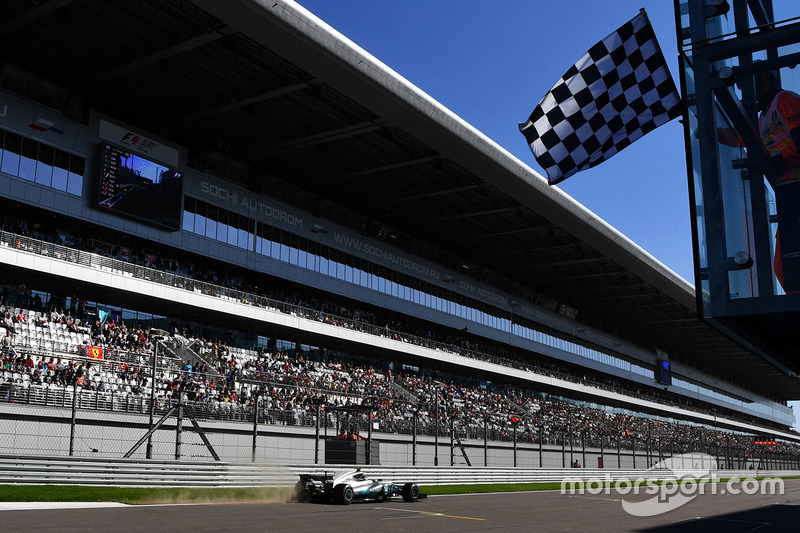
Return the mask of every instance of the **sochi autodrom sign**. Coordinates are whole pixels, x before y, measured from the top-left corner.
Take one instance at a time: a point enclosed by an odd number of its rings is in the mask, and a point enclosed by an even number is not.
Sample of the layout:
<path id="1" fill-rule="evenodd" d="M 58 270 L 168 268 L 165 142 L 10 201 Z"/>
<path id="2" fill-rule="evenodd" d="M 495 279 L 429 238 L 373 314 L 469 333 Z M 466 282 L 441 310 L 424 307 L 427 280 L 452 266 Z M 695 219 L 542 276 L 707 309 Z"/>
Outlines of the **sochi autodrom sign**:
<path id="1" fill-rule="evenodd" d="M 654 465 L 635 478 L 620 479 L 608 472 L 601 476 L 588 477 L 580 476 L 570 476 L 562 480 L 560 493 L 569 495 L 582 494 L 613 496 L 620 501 L 623 508 L 630 516 L 647 517 L 664 514 L 679 508 L 690 502 L 700 495 L 711 494 L 749 495 L 760 494 L 784 494 L 785 489 L 783 480 L 778 478 L 728 478 L 723 480 L 717 475 L 718 465 L 715 457 L 700 453 L 688 453 L 671 457 Z"/>

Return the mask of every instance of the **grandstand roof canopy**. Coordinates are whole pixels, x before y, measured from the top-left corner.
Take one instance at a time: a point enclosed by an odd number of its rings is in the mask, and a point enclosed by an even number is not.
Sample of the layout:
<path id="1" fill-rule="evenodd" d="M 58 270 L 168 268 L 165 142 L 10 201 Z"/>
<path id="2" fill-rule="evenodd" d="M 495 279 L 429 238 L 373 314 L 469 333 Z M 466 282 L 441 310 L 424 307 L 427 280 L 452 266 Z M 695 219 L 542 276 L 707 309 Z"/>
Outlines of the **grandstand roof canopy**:
<path id="1" fill-rule="evenodd" d="M 358 229 L 472 277 L 497 282 L 490 272 L 504 276 L 503 287 L 525 286 L 576 308 L 581 320 L 650 349 L 659 348 L 694 367 L 783 399 L 800 398 L 800 382 L 782 367 L 739 346 L 696 317 L 694 288 L 558 189 L 458 117 L 294 3 L 281 0 L 160 0 L 60 0 L 38 1 L 0 0 L 1 86 L 58 109 L 74 119 L 86 120 L 90 107 L 189 147 L 189 165 L 283 200 L 342 225 Z M 784 348 L 767 347 L 771 356 L 787 355 Z"/>

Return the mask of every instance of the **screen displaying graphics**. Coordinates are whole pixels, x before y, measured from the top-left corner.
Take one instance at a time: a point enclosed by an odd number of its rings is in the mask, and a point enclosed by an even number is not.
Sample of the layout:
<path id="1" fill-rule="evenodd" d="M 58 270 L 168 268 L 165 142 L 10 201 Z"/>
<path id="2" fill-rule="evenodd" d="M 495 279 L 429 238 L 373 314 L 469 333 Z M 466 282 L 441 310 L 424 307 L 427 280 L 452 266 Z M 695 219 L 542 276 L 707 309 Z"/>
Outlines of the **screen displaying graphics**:
<path id="1" fill-rule="evenodd" d="M 98 203 L 100 207 L 126 215 L 173 230 L 178 230 L 180 226 L 183 175 L 180 171 L 170 168 L 114 146 L 106 144 L 103 148 L 101 160 L 102 167 Z"/>
<path id="2" fill-rule="evenodd" d="M 668 386 L 673 384 L 672 383 L 671 365 L 669 361 L 661 359 L 658 359 L 656 363 L 655 374 L 656 379 L 659 384 Z"/>

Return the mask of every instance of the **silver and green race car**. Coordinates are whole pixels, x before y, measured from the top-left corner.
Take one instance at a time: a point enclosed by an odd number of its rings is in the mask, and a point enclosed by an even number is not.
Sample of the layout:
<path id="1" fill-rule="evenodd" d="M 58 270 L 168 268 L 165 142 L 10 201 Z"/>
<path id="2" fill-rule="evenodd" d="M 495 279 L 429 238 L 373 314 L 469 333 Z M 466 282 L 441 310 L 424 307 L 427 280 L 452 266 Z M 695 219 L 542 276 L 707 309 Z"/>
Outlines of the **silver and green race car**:
<path id="1" fill-rule="evenodd" d="M 417 483 L 405 483 L 401 485 L 393 483 L 370 479 L 359 469 L 346 471 L 300 474 L 300 481 L 295 485 L 297 501 L 320 500 L 346 505 L 358 500 L 383 501 L 400 495 L 405 502 L 414 502 L 427 496 L 420 493 Z"/>

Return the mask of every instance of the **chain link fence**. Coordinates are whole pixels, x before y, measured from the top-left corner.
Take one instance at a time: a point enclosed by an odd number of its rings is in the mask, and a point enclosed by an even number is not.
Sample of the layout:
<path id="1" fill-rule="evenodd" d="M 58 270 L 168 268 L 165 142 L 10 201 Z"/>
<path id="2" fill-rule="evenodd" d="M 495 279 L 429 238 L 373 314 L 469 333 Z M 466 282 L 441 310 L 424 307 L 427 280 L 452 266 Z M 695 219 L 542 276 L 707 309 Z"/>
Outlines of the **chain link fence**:
<path id="1" fill-rule="evenodd" d="M 274 409 L 235 404 L 197 402 L 158 398 L 154 406 L 151 424 L 150 401 L 146 396 L 97 391 L 71 387 L 41 389 L 10 384 L 0 390 L 0 453 L 35 454 L 62 456 L 207 461 L 222 460 L 234 463 L 258 462 L 271 464 L 324 463 L 325 440 L 336 438 L 370 438 L 381 443 L 381 454 L 372 461 L 379 464 L 543 468 L 595 467 L 645 469 L 666 458 L 689 452 L 702 452 L 718 459 L 719 464 L 736 469 L 800 469 L 800 456 L 763 449 L 755 451 L 743 448 L 646 442 L 631 438 L 594 438 L 566 432 L 545 437 L 542 431 L 511 420 L 503 427 L 488 422 L 476 426 L 443 414 L 438 421 L 414 419 L 403 425 L 395 425 L 392 432 L 382 432 L 370 409 L 358 411 L 320 407 L 318 419 L 316 409 Z"/>

